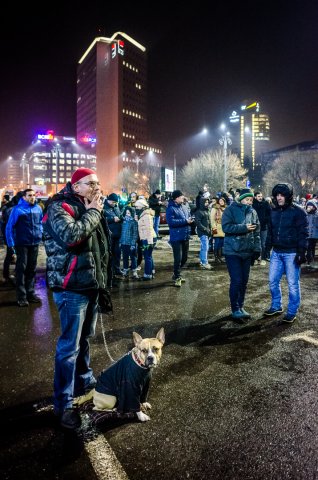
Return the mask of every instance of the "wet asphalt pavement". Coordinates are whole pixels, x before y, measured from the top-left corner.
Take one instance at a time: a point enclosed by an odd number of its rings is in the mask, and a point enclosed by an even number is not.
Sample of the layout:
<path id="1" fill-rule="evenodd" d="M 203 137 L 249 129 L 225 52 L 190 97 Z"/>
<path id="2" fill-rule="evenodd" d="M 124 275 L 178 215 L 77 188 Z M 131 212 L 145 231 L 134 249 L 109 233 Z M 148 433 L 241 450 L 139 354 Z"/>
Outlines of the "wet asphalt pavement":
<path id="1" fill-rule="evenodd" d="M 114 317 L 104 317 L 107 345 L 113 358 L 117 359 L 132 347 L 132 330 L 144 336 L 154 336 L 161 326 L 165 328 L 166 338 L 161 364 L 154 372 L 149 397 L 152 407 L 151 422 L 113 421 L 103 427 L 102 432 L 130 480 L 150 478 L 156 480 L 257 479 L 318 479 L 318 401 L 317 397 L 318 371 L 318 325 L 317 302 L 318 272 L 302 268 L 302 303 L 296 323 L 289 325 L 281 323 L 282 316 L 269 319 L 263 318 L 262 313 L 270 304 L 267 276 L 269 267 L 252 267 L 245 306 L 253 318 L 244 326 L 237 325 L 230 320 L 228 294 L 229 279 L 225 265 L 217 266 L 211 271 L 200 271 L 198 264 L 199 243 L 195 236 L 191 242 L 188 266 L 184 271 L 186 282 L 181 289 L 174 287 L 172 280 L 172 253 L 164 237 L 155 251 L 156 277 L 152 282 L 122 281 L 118 289 L 113 289 Z M 1 412 L 1 442 L 0 465 L 3 479 L 73 479 L 116 478 L 96 472 L 84 446 L 90 441 L 90 429 L 68 435 L 59 428 L 49 407 L 51 398 L 55 344 L 59 331 L 57 311 L 45 284 L 45 255 L 42 248 L 39 260 L 36 292 L 42 299 L 42 304 L 22 308 L 16 307 L 14 290 L 9 286 L 0 286 Z M 92 366 L 96 374 L 110 364 L 105 348 L 101 325 L 98 324 L 92 344 Z M 283 294 L 286 306 L 287 284 L 283 281 Z"/>

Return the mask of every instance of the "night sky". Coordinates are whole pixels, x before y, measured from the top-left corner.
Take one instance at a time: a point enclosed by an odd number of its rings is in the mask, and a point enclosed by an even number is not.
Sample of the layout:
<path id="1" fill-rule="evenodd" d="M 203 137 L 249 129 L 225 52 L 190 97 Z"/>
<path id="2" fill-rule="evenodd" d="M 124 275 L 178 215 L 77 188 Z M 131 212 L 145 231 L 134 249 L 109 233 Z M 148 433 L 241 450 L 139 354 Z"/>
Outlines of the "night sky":
<path id="1" fill-rule="evenodd" d="M 318 1 L 305 0 L 246 2 L 218 2 L 210 2 L 210 12 L 204 2 L 194 2 L 188 10 L 183 9 L 174 14 L 166 6 L 156 7 L 157 2 L 148 2 L 149 7 L 135 9 L 125 6 L 125 2 L 88 2 L 85 8 L 78 2 L 52 2 L 39 7 L 31 2 L 21 9 L 9 5 L 8 17 L 1 16 L 1 78 L 0 91 L 1 113 L 0 161 L 26 149 L 39 129 L 53 129 L 57 135 L 76 135 L 76 68 L 79 59 L 96 36 L 110 36 L 117 31 L 123 31 L 144 45 L 148 50 L 149 129 L 152 140 L 160 143 L 169 156 L 176 152 L 179 163 L 207 146 L 217 147 L 218 129 L 221 122 L 246 99 L 259 100 L 263 112 L 270 114 L 271 128 L 271 149 L 303 141 L 318 139 Z M 205 140 L 198 135 L 204 126 L 209 127 L 210 135 Z M 179 8 L 183 2 L 169 2 Z"/>

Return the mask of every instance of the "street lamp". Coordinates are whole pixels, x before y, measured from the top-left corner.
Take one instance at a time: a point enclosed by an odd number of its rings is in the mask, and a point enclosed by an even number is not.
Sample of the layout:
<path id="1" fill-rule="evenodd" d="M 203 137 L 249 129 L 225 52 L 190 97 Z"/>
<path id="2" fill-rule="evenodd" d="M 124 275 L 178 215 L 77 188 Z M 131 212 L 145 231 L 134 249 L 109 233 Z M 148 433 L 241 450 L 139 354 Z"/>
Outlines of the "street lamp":
<path id="1" fill-rule="evenodd" d="M 224 133 L 219 140 L 220 145 L 223 145 L 224 165 L 224 192 L 228 191 L 227 190 L 227 146 L 232 144 L 232 141 L 230 137 L 230 132 L 226 131 L 226 127 L 223 123 L 220 128 L 224 131 Z"/>
<path id="2" fill-rule="evenodd" d="M 52 168 L 53 166 L 53 157 L 55 153 L 56 161 L 56 171 L 55 188 L 55 193 L 59 192 L 58 191 L 58 185 L 59 167 L 59 154 L 61 150 L 61 147 L 59 143 L 58 143 L 53 146 L 51 151 L 52 155 Z"/>

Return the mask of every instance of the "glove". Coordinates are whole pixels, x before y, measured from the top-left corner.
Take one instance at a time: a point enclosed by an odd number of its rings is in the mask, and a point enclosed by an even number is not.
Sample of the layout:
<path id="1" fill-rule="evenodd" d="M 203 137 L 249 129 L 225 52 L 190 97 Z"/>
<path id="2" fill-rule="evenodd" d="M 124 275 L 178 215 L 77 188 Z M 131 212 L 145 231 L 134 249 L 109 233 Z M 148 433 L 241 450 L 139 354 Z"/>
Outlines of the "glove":
<path id="1" fill-rule="evenodd" d="M 303 263 L 306 263 L 306 259 L 305 252 L 303 251 L 301 252 L 296 253 L 295 260 L 295 264 L 299 266 Z"/>

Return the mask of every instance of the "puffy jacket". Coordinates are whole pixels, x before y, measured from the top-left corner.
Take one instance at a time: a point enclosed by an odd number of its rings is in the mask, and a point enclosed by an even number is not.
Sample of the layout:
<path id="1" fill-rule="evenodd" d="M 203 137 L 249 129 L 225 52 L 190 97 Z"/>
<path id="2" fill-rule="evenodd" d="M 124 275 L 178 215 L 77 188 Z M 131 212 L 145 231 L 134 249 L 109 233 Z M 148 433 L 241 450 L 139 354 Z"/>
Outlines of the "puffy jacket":
<path id="1" fill-rule="evenodd" d="M 140 240 L 147 240 L 148 244 L 151 245 L 153 244 L 153 239 L 156 238 L 156 234 L 154 230 L 153 225 L 154 212 L 151 208 L 147 208 L 141 212 L 138 222 L 138 228 L 139 236 Z"/>
<path id="2" fill-rule="evenodd" d="M 308 222 L 309 226 L 309 238 L 318 239 L 318 211 L 311 213 L 307 213 Z"/>
<path id="3" fill-rule="evenodd" d="M 210 237 L 212 233 L 210 215 L 209 211 L 208 206 L 205 206 L 206 199 L 202 197 L 201 197 L 199 201 L 200 201 L 200 208 L 196 210 L 195 215 L 195 220 L 196 224 L 197 234 L 200 237 L 204 235 L 208 236 Z"/>
<path id="4" fill-rule="evenodd" d="M 256 212 L 250 205 L 246 205 L 235 201 L 224 210 L 222 217 L 222 228 L 225 234 L 223 250 L 225 255 L 236 255 L 245 258 L 252 256 L 253 252 L 261 252 L 260 231 L 260 223 Z M 253 224 L 253 223 L 257 225 L 256 229 L 250 232 L 247 228 L 246 224 Z"/>
<path id="5" fill-rule="evenodd" d="M 18 204 L 12 209 L 6 227 L 6 240 L 8 247 L 27 245 L 38 245 L 42 239 L 42 219 L 43 215 L 42 210 L 38 204 L 31 205 L 21 197 Z"/>
<path id="6" fill-rule="evenodd" d="M 267 248 L 273 248 L 276 252 L 297 253 L 303 252 L 307 249 L 308 229 L 308 220 L 306 211 L 298 205 L 292 203 L 282 207 L 277 206 L 272 209 L 270 219 L 266 243 Z"/>
<path id="7" fill-rule="evenodd" d="M 108 269 L 110 264 L 109 257 L 110 234 L 103 213 L 95 209 L 86 209 L 81 198 L 72 192 L 70 181 L 59 194 L 55 195 L 47 207 L 43 219 L 44 242 L 47 256 L 47 285 L 54 290 L 61 289 L 76 291 L 85 291 L 93 289 L 107 288 Z"/>
<path id="8" fill-rule="evenodd" d="M 166 210 L 166 219 L 168 226 L 169 224 L 170 240 L 171 242 L 178 241 L 189 240 L 191 230 L 190 225 L 187 221 L 190 217 L 190 210 L 186 206 L 182 204 L 178 204 L 172 199 L 168 201 L 168 206 Z"/>

